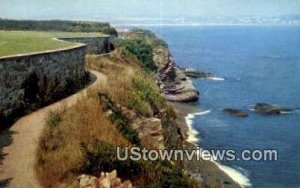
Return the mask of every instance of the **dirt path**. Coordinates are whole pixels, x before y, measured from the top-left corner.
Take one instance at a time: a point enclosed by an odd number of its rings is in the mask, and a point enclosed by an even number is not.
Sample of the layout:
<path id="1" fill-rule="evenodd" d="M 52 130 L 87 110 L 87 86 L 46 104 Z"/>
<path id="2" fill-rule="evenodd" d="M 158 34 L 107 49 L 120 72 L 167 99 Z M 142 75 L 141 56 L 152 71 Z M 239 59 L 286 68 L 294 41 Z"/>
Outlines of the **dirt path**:
<path id="1" fill-rule="evenodd" d="M 106 82 L 106 76 L 98 72 L 94 71 L 90 71 L 93 75 L 95 81 L 91 85 L 85 89 L 73 95 L 39 110 L 21 118 L 9 129 L 17 133 L 12 135 L 13 143 L 2 150 L 6 155 L 0 168 L 0 181 L 5 180 L 11 179 L 8 187 L 15 188 L 33 188 L 40 187 L 36 177 L 34 168 L 35 158 L 35 154 L 38 144 L 38 140 L 41 132 L 45 123 L 45 118 L 48 112 L 51 110 L 60 108 L 62 104 L 63 105 L 68 107 L 75 103 L 80 96 L 89 88 L 99 84 Z"/>

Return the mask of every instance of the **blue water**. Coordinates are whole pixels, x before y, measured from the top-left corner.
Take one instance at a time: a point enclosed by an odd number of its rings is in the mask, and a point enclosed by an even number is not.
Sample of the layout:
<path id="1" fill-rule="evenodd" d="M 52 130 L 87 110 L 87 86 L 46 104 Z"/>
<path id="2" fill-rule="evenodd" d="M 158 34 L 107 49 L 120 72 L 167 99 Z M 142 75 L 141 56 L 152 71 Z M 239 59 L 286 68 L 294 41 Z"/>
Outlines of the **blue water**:
<path id="1" fill-rule="evenodd" d="M 238 151 L 245 149 L 278 149 L 278 161 L 225 161 L 221 163 L 240 170 L 250 178 L 253 187 L 277 188 L 278 187 L 290 188 L 300 187 L 300 113 L 296 111 L 291 114 L 276 116 L 262 116 L 249 111 L 250 115 L 248 118 L 236 118 L 223 113 L 222 108 L 237 108 L 247 110 L 254 104 L 260 102 L 283 105 L 294 108 L 300 108 L 300 26 L 202 26 L 200 27 L 156 27 L 151 29 L 167 41 L 176 60 L 178 65 L 195 68 L 213 73 L 219 77 L 225 77 L 226 81 L 198 80 L 193 81 L 202 94 L 200 100 L 197 104 L 202 110 L 213 110 L 210 114 L 196 117 L 194 126 L 200 133 L 200 146 L 206 149 L 234 149 Z"/>

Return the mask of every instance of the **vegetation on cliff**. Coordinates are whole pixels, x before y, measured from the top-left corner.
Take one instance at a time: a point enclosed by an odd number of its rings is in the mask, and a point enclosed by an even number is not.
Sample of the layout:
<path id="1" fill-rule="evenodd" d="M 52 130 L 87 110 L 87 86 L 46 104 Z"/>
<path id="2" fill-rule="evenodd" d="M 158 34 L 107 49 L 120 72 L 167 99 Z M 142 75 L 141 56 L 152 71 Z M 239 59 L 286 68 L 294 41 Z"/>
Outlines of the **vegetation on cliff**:
<path id="1" fill-rule="evenodd" d="M 178 136 L 171 127 L 173 126 L 176 132 L 176 126 L 172 125 L 171 121 L 175 119 L 175 114 L 164 99 L 161 97 L 160 92 L 154 80 L 144 69 L 140 67 L 141 63 L 134 55 L 129 56 L 116 50 L 113 54 L 107 57 L 92 55 L 86 56 L 86 66 L 104 73 L 107 75 L 107 83 L 89 91 L 87 95 L 74 106 L 69 109 L 51 113 L 48 119 L 48 125 L 45 129 L 39 143 L 37 162 L 36 167 L 40 180 L 45 187 L 54 187 L 63 182 L 70 186 L 76 186 L 76 179 L 79 175 L 84 174 L 98 175 L 104 171 L 110 171 L 116 169 L 120 178 L 129 179 L 133 182 L 134 186 L 141 187 L 197 187 L 197 183 L 188 177 L 179 164 L 173 164 L 168 161 L 130 161 L 132 160 L 120 161 L 116 159 L 116 147 L 134 146 L 147 147 L 151 144 L 144 141 L 137 137 L 140 133 L 134 128 L 132 120 L 138 119 L 153 118 L 159 116 L 162 111 L 166 111 L 166 122 L 170 128 L 164 130 L 164 143 L 168 149 L 170 139 L 174 145 L 180 146 L 176 142 Z"/>

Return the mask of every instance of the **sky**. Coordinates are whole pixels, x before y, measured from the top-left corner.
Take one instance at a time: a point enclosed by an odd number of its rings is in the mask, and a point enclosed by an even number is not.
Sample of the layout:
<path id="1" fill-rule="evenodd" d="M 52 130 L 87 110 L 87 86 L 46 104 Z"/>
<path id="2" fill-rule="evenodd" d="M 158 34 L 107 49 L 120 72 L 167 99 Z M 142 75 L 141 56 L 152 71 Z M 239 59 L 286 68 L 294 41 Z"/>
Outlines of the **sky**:
<path id="1" fill-rule="evenodd" d="M 228 16 L 278 16 L 295 14 L 300 15 L 300 0 L 0 0 L 0 17 L 4 18 L 23 19 L 66 19 L 99 20 L 111 20 L 125 18 L 131 18 L 129 19 L 140 18 L 181 17 L 205 17 Z"/>

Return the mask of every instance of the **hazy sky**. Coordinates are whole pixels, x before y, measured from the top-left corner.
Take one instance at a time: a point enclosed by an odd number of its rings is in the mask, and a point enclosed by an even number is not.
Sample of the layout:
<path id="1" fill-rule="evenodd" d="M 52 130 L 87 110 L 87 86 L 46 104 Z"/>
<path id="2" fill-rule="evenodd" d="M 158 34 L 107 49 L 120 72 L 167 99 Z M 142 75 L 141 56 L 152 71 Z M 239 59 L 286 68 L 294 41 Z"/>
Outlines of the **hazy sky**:
<path id="1" fill-rule="evenodd" d="M 107 19 L 111 20 L 121 18 L 154 17 L 165 17 L 188 16 L 203 16 L 207 17 L 214 16 L 264 15 L 270 15 L 274 16 L 293 14 L 300 14 L 300 0 L 0 0 L 0 17 L 20 19 Z"/>

